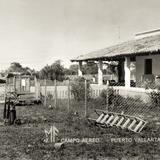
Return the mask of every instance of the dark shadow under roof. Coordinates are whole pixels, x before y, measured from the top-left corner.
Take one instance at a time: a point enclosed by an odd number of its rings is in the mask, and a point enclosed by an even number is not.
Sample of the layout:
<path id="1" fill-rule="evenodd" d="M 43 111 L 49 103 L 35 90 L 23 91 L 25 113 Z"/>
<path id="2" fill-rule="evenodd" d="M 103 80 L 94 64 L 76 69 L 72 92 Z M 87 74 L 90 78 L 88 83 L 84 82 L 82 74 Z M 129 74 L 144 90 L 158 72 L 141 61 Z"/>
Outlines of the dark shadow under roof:
<path id="1" fill-rule="evenodd" d="M 4 78 L 0 78 L 0 84 L 2 84 L 6 83 L 6 80 Z"/>

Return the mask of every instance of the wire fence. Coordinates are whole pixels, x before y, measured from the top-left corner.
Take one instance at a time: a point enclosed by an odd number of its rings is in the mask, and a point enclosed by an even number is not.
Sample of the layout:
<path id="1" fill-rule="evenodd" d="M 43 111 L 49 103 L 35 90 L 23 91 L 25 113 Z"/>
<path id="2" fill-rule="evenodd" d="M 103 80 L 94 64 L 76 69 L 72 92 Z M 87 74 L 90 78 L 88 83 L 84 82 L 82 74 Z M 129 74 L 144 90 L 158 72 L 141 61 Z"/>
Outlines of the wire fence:
<path id="1" fill-rule="evenodd" d="M 155 115 L 159 114 L 160 104 L 160 92 L 154 88 L 151 89 L 150 87 L 146 88 L 140 88 L 135 85 L 129 88 L 124 87 L 120 84 L 116 85 L 103 85 L 91 84 L 86 80 L 79 82 L 72 81 L 68 80 L 67 85 L 63 86 L 54 81 L 54 86 L 48 86 L 47 81 L 42 84 L 46 84 L 41 87 L 41 94 L 43 101 L 44 105 L 52 108 L 58 108 L 63 107 L 68 110 L 68 112 L 74 109 L 74 111 L 79 112 L 85 116 L 89 116 L 94 113 L 94 109 L 102 109 L 106 111 L 119 113 L 131 115 L 146 118 L 150 118 L 151 119 L 155 117 Z M 76 93 L 72 88 L 75 87 Z M 89 88 L 88 86 L 89 83 Z"/>
<path id="2" fill-rule="evenodd" d="M 160 109 L 160 98 L 159 83 L 150 81 L 150 82 L 136 82 L 131 81 L 131 87 L 128 88 L 124 86 L 124 83 L 118 83 L 114 81 L 110 81 L 105 85 L 92 84 L 87 80 L 84 79 L 79 81 L 78 79 L 76 80 L 67 80 L 63 82 L 52 81 L 48 80 L 37 80 L 37 82 L 31 82 L 30 92 L 35 94 L 36 97 L 40 97 L 42 102 L 44 106 L 52 108 L 62 108 L 68 111 L 68 112 L 72 111 L 77 112 L 81 114 L 86 117 L 87 116 L 91 116 L 94 112 L 95 109 L 102 109 L 106 111 L 126 114 L 152 119 L 156 117 L 160 117 L 159 113 Z M 0 88 L 1 99 L 3 100 L 5 96 L 5 87 L 3 84 Z"/>

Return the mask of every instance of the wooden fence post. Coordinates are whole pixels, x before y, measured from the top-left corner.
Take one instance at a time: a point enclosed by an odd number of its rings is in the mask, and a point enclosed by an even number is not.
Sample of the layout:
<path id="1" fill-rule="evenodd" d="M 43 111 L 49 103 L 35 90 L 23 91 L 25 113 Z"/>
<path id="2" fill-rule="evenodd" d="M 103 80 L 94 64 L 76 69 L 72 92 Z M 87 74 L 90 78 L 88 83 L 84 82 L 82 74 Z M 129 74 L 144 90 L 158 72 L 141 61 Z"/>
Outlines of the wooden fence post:
<path id="1" fill-rule="evenodd" d="M 70 78 L 68 81 L 68 113 L 70 110 Z"/>
<path id="2" fill-rule="evenodd" d="M 85 78 L 85 117 L 87 117 L 87 80 Z"/>
<path id="3" fill-rule="evenodd" d="M 55 90 L 55 98 L 54 96 L 55 102 L 54 100 L 55 104 L 54 102 L 55 108 L 57 108 L 57 82 L 55 78 L 54 82 Z"/>
<path id="4" fill-rule="evenodd" d="M 42 98 L 40 92 L 41 92 L 41 88 L 40 83 L 37 79 L 35 75 L 34 77 L 35 87 L 35 96 L 36 100 L 40 98 Z M 44 98 L 43 100 L 43 105 L 44 103 Z"/>
<path id="5" fill-rule="evenodd" d="M 20 94 L 22 90 L 23 93 L 22 87 L 21 89 L 22 85 L 22 84 L 21 80 L 22 82 L 21 75 L 19 75 L 19 83 L 20 81 L 19 85 L 20 89 Z"/>
<path id="6" fill-rule="evenodd" d="M 44 105 L 47 106 L 47 80 L 45 78 L 45 94 L 44 101 Z"/>
<path id="7" fill-rule="evenodd" d="M 16 77 L 14 75 L 13 80 L 13 92 L 16 92 Z"/>
<path id="8" fill-rule="evenodd" d="M 106 100 L 106 110 L 108 113 L 109 109 L 109 86 L 107 82 L 107 87 Z"/>

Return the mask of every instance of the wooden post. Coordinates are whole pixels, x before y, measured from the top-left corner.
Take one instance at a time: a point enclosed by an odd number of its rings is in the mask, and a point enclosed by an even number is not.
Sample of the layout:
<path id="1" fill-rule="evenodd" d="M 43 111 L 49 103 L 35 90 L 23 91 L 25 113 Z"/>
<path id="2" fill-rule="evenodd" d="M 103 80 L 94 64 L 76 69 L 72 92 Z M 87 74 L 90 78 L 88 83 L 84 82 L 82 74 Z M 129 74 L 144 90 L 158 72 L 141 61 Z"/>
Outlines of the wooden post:
<path id="1" fill-rule="evenodd" d="M 106 110 L 108 113 L 109 109 L 109 87 L 107 83 L 107 87 L 106 100 Z"/>
<path id="2" fill-rule="evenodd" d="M 47 106 L 47 80 L 45 78 L 45 94 L 44 101 L 44 105 Z"/>
<path id="3" fill-rule="evenodd" d="M 6 118 L 9 119 L 10 113 L 10 103 L 11 99 L 9 97 L 8 101 L 8 105 L 7 109 Z"/>
<path id="4" fill-rule="evenodd" d="M 6 119 L 7 115 L 6 117 L 7 109 L 7 97 L 5 97 L 4 110 L 3 115 L 3 119 Z"/>
<path id="5" fill-rule="evenodd" d="M 22 90 L 21 87 L 22 87 L 21 80 L 21 75 L 19 75 L 19 80 L 20 92 L 20 94 Z"/>
<path id="6" fill-rule="evenodd" d="M 31 83 L 31 77 L 29 77 L 28 79 L 28 83 L 29 87 L 28 85 L 29 91 L 30 93 Z"/>
<path id="7" fill-rule="evenodd" d="M 87 115 L 87 80 L 85 78 L 85 118 Z"/>
<path id="8" fill-rule="evenodd" d="M 13 92 L 17 91 L 16 90 L 16 77 L 14 75 L 13 80 Z"/>
<path id="9" fill-rule="evenodd" d="M 5 87 L 4 100 L 6 99 L 7 93 L 7 88 L 8 82 L 6 82 L 4 86 Z"/>
<path id="10" fill-rule="evenodd" d="M 57 108 L 57 82 L 55 78 L 54 82 L 55 88 L 55 100 L 54 103 L 55 101 L 54 105 L 55 103 L 55 108 Z"/>
<path id="11" fill-rule="evenodd" d="M 68 113 L 70 109 L 70 78 L 68 81 Z"/>
<path id="12" fill-rule="evenodd" d="M 41 87 L 40 86 L 40 82 L 38 82 L 37 77 L 36 79 L 36 75 L 34 78 L 35 84 L 35 96 L 37 100 L 40 96 L 40 91 Z"/>

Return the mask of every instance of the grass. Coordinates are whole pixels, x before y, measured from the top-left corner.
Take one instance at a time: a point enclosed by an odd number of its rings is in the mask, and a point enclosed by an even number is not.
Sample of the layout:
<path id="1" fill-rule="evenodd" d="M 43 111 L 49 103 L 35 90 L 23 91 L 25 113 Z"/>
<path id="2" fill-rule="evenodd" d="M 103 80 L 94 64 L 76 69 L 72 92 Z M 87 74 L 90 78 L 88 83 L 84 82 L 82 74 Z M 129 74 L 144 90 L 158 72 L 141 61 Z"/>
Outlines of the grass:
<path id="1" fill-rule="evenodd" d="M 134 138 L 139 137 L 141 138 L 146 137 L 159 137 L 160 131 L 160 127 L 154 124 L 156 122 L 150 122 L 146 127 L 141 134 L 137 134 L 130 131 L 112 127 L 108 128 L 101 128 L 91 125 L 84 117 L 84 102 L 71 102 L 70 111 L 68 114 L 67 107 L 67 102 L 62 101 L 58 103 L 57 108 L 50 109 L 42 105 L 26 106 L 17 106 L 17 116 L 21 119 L 22 123 L 21 125 L 4 126 L 0 126 L 0 160 L 67 160 L 102 160 L 106 158 L 114 160 L 124 158 L 129 159 L 150 159 L 148 160 L 160 159 L 160 142 L 138 143 L 134 141 L 125 143 L 111 142 L 111 138 L 116 138 L 121 137 L 123 138 L 130 137 Z M 63 138 L 100 138 L 100 142 L 88 144 L 84 143 L 65 143 L 64 148 L 58 149 L 54 149 L 54 144 L 47 144 L 43 141 L 45 137 L 44 130 L 49 128 L 54 124 L 58 128 L 59 132 L 57 139 L 58 142 Z M 100 108 L 98 101 L 93 101 L 88 103 L 88 115 L 91 116 L 94 112 L 94 108 Z M 1 114 L 1 118 L 2 116 L 3 106 L 0 106 Z M 74 114 L 76 110 L 77 114 Z M 2 118 L 0 120 L 3 121 Z"/>

